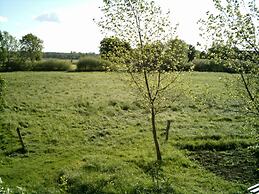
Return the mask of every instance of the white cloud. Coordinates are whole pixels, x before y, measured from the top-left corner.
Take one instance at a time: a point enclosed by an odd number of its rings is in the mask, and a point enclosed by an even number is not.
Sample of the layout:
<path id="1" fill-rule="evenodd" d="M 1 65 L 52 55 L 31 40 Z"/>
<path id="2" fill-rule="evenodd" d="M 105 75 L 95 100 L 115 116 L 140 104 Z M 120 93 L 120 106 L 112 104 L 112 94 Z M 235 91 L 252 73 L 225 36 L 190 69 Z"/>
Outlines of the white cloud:
<path id="1" fill-rule="evenodd" d="M 3 16 L 0 16 L 0 23 L 7 22 L 8 20 L 8 18 Z"/>
<path id="2" fill-rule="evenodd" d="M 42 22 L 56 22 L 58 23 L 60 21 L 58 15 L 56 13 L 52 12 L 53 13 L 45 13 L 40 15 L 35 18 L 35 20 Z"/>
<path id="3" fill-rule="evenodd" d="M 59 23 L 51 22 L 44 22 L 40 23 L 36 28 L 29 30 L 44 41 L 44 51 L 71 52 L 69 51 L 86 52 L 99 52 L 99 44 L 102 38 L 102 36 L 96 24 L 94 23 L 93 18 L 98 17 L 100 11 L 98 7 L 98 3 L 102 2 L 101 1 L 89 1 L 83 4 L 76 6 L 65 8 L 61 8 L 54 11 L 59 17 Z"/>

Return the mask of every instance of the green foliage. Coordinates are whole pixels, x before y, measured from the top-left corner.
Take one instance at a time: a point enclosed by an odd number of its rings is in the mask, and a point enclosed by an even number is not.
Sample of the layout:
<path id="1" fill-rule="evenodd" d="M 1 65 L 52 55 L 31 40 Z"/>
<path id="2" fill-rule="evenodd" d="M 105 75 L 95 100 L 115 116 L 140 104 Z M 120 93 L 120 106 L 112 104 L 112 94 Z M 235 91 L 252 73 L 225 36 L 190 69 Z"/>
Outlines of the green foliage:
<path id="1" fill-rule="evenodd" d="M 172 37 L 172 26 L 168 25 L 170 22 L 167 14 L 163 14 L 163 13 L 160 7 L 156 5 L 154 1 L 147 1 L 143 0 L 139 1 L 131 1 L 125 0 L 121 1 L 113 0 L 104 1 L 103 12 L 103 16 L 98 23 L 104 33 L 109 32 L 113 32 L 114 36 L 120 39 L 129 43 L 132 48 L 135 48 L 140 45 L 140 37 L 143 42 L 143 45 L 149 43 L 167 39 Z M 140 23 L 144 25 L 139 25 L 140 18 L 142 23 Z M 121 17 L 115 17 L 116 15 Z M 161 34 L 163 36 L 157 36 Z"/>
<path id="2" fill-rule="evenodd" d="M 127 61 L 131 64 L 127 64 L 129 72 L 140 72 L 144 70 L 148 72 L 165 72 L 180 71 L 184 70 L 184 64 L 186 64 L 188 60 L 188 56 L 187 55 L 188 51 L 188 47 L 186 43 L 182 40 L 175 38 L 177 39 L 171 39 L 164 43 L 159 41 L 144 45 L 143 48 L 134 49 L 129 55 Z M 143 62 L 139 63 L 141 62 L 138 60 L 142 58 Z"/>
<path id="3" fill-rule="evenodd" d="M 10 63 L 17 60 L 17 53 L 19 45 L 18 46 L 18 41 L 11 35 L 8 32 L 4 31 L 0 31 L 0 66 L 0 68 L 2 64 L 3 65 Z"/>
<path id="4" fill-rule="evenodd" d="M 0 68 L 0 71 L 3 72 L 21 71 L 31 71 L 33 69 L 34 63 L 29 62 L 25 62 L 18 60 L 17 61 L 13 61 L 8 63 Z"/>
<path id="5" fill-rule="evenodd" d="M 166 44 L 168 44 L 168 50 L 165 51 L 166 53 L 164 61 L 165 66 L 165 70 L 173 71 L 175 70 L 179 71 L 186 70 L 186 66 L 184 66 L 188 61 L 188 53 L 189 49 L 187 44 L 182 40 L 175 38 L 177 39 L 173 39 L 169 40 Z M 168 68 L 169 66 L 169 70 Z M 188 70 L 190 70 L 189 68 Z"/>
<path id="6" fill-rule="evenodd" d="M 211 59 L 217 63 L 220 64 L 224 65 L 226 69 L 232 69 L 232 72 L 241 73 L 253 73 L 255 72 L 257 68 L 256 61 L 252 60 L 253 58 L 254 53 L 249 51 L 242 51 L 237 48 L 229 48 L 229 47 L 225 45 L 220 45 L 214 44 L 209 48 L 207 53 L 206 56 L 207 59 Z"/>
<path id="7" fill-rule="evenodd" d="M 69 71 L 73 70 L 73 67 L 70 61 L 66 60 L 52 59 L 46 59 L 48 60 L 44 60 L 36 62 L 28 62 L 30 61 L 24 62 L 18 61 L 9 63 L 4 66 L 0 71 L 4 72 L 21 71 Z"/>
<path id="8" fill-rule="evenodd" d="M 33 67 L 32 70 L 35 71 L 68 71 L 72 69 L 72 65 L 69 61 L 63 60 L 52 59 L 48 60 L 44 60 L 37 62 L 33 63 Z"/>
<path id="9" fill-rule="evenodd" d="M 217 60 L 223 60 L 227 62 L 231 68 L 240 74 L 241 78 L 241 84 L 239 90 L 242 91 L 244 87 L 246 93 L 245 97 L 246 97 L 249 111 L 259 115 L 258 98 L 259 93 L 258 89 L 259 87 L 258 83 L 259 69 L 258 63 L 259 59 L 259 49 L 258 45 L 259 37 L 259 24 L 258 26 L 259 13 L 258 4 L 253 0 L 244 1 L 240 0 L 227 0 L 221 1 L 217 0 L 213 0 L 214 6 L 217 10 L 217 14 L 207 12 L 207 18 L 203 20 L 200 20 L 202 33 L 201 34 L 207 43 L 212 44 L 213 49 L 211 53 L 213 58 Z"/>
<path id="10" fill-rule="evenodd" d="M 77 64 L 77 71 L 105 71 L 109 69 L 112 69 L 112 63 L 106 60 L 102 59 L 98 57 L 89 56 L 85 56 L 80 58 Z"/>
<path id="11" fill-rule="evenodd" d="M 35 60 L 39 60 L 41 59 L 43 46 L 43 41 L 41 40 L 37 37 L 31 34 L 28 34 L 22 37 L 22 38 L 19 42 L 11 35 L 7 32 L 6 31 L 2 32 L 0 30 L 0 62 L 1 60 L 0 67 L 0 71 L 28 71 L 33 69 L 33 63 Z M 30 62 L 27 61 L 30 60 Z"/>
<path id="12" fill-rule="evenodd" d="M 181 70 L 187 71 L 191 69 L 191 65 L 187 65 L 188 57 L 188 45 L 183 41 L 179 39 L 172 39 L 164 43 L 159 41 L 144 45 L 143 49 L 139 48 L 131 49 L 128 43 L 121 41 L 115 37 L 111 37 L 109 38 L 105 38 L 101 43 L 101 50 L 100 48 L 101 57 L 108 60 L 113 62 L 112 70 L 125 70 L 129 72 L 139 72 L 145 69 L 150 72 L 153 71 L 183 71 Z M 143 57 L 145 64 L 140 64 L 138 60 Z"/>
<path id="13" fill-rule="evenodd" d="M 24 35 L 20 41 L 21 46 L 20 53 L 21 51 L 21 56 L 24 62 L 25 61 L 29 60 L 32 62 L 40 60 L 42 56 L 43 45 L 43 41 L 41 40 L 36 36 L 30 33 L 31 34 Z"/>
<path id="14" fill-rule="evenodd" d="M 189 49 L 188 50 L 188 62 L 190 62 L 194 60 L 194 59 L 198 57 L 198 52 L 193 45 L 188 45 Z"/>
<path id="15" fill-rule="evenodd" d="M 44 52 L 43 54 L 43 58 L 48 59 L 52 58 L 53 59 L 62 59 L 73 60 L 77 60 L 81 57 L 85 55 L 97 56 L 96 55 L 98 54 L 93 53 L 89 53 L 73 52 L 71 51 L 70 53 L 58 52 Z"/>
<path id="16" fill-rule="evenodd" d="M 195 71 L 208 72 L 223 72 L 234 73 L 235 71 L 227 66 L 223 61 L 219 62 L 215 60 L 211 59 L 196 59 L 191 62 L 194 64 L 193 70 Z"/>
<path id="17" fill-rule="evenodd" d="M 258 53 L 258 38 L 259 33 L 258 29 L 259 27 L 257 21 L 258 21 L 259 13 L 256 2 L 252 0 L 246 1 L 237 0 L 221 1 L 217 0 L 213 0 L 215 9 L 218 11 L 216 15 L 207 11 L 207 18 L 204 20 L 200 20 L 202 33 L 202 36 L 208 40 L 208 43 L 213 43 L 219 45 L 225 45 L 225 49 L 227 46 L 226 54 L 230 55 L 229 49 L 237 48 L 243 51 L 250 51 Z"/>
<path id="18" fill-rule="evenodd" d="M 103 59 L 111 61 L 111 62 L 119 64 L 121 59 L 122 61 L 123 59 L 128 52 L 130 52 L 131 48 L 130 44 L 127 42 L 123 41 L 118 38 L 113 36 L 114 37 L 108 37 L 103 39 L 100 43 L 100 54 Z M 122 68 L 118 65 L 117 70 L 118 68 L 118 70 Z M 120 65 L 122 66 L 121 63 Z"/>

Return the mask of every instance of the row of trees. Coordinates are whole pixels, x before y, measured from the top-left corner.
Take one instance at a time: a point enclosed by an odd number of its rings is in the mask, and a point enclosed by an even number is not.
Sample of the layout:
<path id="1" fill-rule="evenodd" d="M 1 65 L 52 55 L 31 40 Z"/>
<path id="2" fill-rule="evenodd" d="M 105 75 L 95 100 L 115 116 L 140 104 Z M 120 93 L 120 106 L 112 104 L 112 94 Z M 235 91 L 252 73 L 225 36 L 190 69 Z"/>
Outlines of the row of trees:
<path id="1" fill-rule="evenodd" d="M 141 51 L 140 47 L 132 48 L 129 43 L 118 38 L 118 37 L 113 36 L 111 37 L 107 37 L 103 39 L 100 43 L 100 55 L 103 59 L 111 61 L 115 66 L 117 63 L 116 69 L 127 69 L 127 64 L 125 63 L 130 63 L 134 55 L 140 52 L 150 53 L 154 53 L 154 56 L 150 57 L 151 58 L 146 59 L 146 66 L 154 71 L 155 67 L 150 65 L 156 63 L 156 60 L 159 60 L 161 64 L 161 70 L 168 71 L 179 70 L 177 71 L 185 70 L 189 69 L 185 69 L 184 65 L 188 62 L 194 59 L 194 54 L 194 50 L 190 50 L 191 45 L 187 45 L 184 41 L 177 38 L 173 39 L 170 39 L 165 42 L 160 41 L 156 41 L 148 44 L 145 44 Z M 137 63 L 130 68 L 134 68 L 134 71 L 141 71 L 142 67 Z"/>
<path id="2" fill-rule="evenodd" d="M 43 58 L 51 58 L 60 59 L 77 60 L 81 58 L 79 57 L 88 56 L 95 56 L 98 54 L 92 53 L 87 53 L 75 52 L 71 51 L 70 53 L 58 52 L 44 52 L 43 54 Z"/>
<path id="3" fill-rule="evenodd" d="M 7 65 L 15 63 L 25 63 L 26 61 L 30 61 L 32 62 L 40 60 L 42 56 L 43 45 L 43 41 L 38 38 L 38 37 L 30 33 L 23 36 L 19 41 L 14 37 L 7 32 L 5 31 L 0 31 L 0 65 L 6 66 Z"/>
<path id="4" fill-rule="evenodd" d="M 256 63 L 255 59 L 257 55 L 254 51 L 243 51 L 235 47 L 231 49 L 225 45 L 214 44 L 209 48 L 205 51 L 196 50 L 195 46 L 189 45 L 179 38 L 169 40 L 166 44 L 164 44 L 161 42 L 152 43 L 154 47 L 165 47 L 168 43 L 171 50 L 174 50 L 174 55 L 179 57 L 182 56 L 181 64 L 174 64 L 174 61 L 164 60 L 163 62 L 165 65 L 164 71 L 170 71 L 170 69 L 166 68 L 168 66 L 173 67 L 177 70 L 181 70 L 188 71 L 193 69 L 195 71 L 209 71 L 235 73 L 239 73 L 240 70 L 230 64 L 228 59 L 237 60 L 240 65 L 238 65 L 244 69 L 242 70 L 248 72 L 252 70 Z M 122 40 L 114 36 L 110 37 L 105 37 L 100 43 L 100 54 L 101 58 L 113 62 L 117 63 L 117 66 L 108 67 L 108 70 L 115 70 L 122 69 L 123 65 L 117 62 L 122 59 L 124 55 L 134 50 L 129 43 Z M 247 63 L 248 60 L 251 63 Z"/>

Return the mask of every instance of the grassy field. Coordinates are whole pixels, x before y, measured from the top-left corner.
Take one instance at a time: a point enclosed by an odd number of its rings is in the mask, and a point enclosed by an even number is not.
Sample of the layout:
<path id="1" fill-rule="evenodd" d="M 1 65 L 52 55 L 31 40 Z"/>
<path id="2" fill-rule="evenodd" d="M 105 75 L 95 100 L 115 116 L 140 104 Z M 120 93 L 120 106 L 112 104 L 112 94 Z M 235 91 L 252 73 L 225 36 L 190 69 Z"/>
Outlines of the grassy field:
<path id="1" fill-rule="evenodd" d="M 245 189 L 258 181 L 258 159 L 255 154 L 255 135 L 258 131 L 259 123 L 252 115 L 244 114 L 241 99 L 231 97 L 229 88 L 225 86 L 225 79 L 234 79 L 235 75 L 216 73 L 192 73 L 184 75 L 181 81 L 186 90 L 178 100 L 168 104 L 168 106 L 158 117 L 159 136 L 164 160 L 161 166 L 156 165 L 148 112 L 142 107 L 141 103 L 121 79 L 124 74 L 114 73 L 74 73 L 48 72 L 17 72 L 0 74 L 7 82 L 6 101 L 7 107 L 0 115 L 0 175 L 3 189 L 10 188 L 17 191 L 26 190 L 25 193 L 172 193 L 245 193 Z M 20 145 L 16 130 L 19 126 L 28 152 L 24 154 L 20 152 Z M 169 142 L 164 141 L 163 131 L 168 119 L 172 120 Z M 175 93 L 173 89 L 169 94 L 173 97 Z"/>

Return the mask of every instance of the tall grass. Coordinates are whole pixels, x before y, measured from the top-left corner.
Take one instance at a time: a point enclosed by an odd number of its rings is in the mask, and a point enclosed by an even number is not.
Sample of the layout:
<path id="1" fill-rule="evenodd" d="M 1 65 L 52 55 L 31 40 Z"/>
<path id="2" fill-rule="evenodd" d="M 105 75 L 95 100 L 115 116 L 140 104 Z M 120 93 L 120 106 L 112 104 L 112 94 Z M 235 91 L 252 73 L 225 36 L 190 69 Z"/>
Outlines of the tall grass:
<path id="1" fill-rule="evenodd" d="M 46 60 L 38 62 L 36 62 L 33 66 L 32 70 L 35 71 L 68 71 L 72 69 L 72 65 L 69 61 L 65 60 L 49 59 L 51 60 Z"/>
<path id="2" fill-rule="evenodd" d="M 0 66 L 0 72 L 4 72 L 21 71 L 69 71 L 74 68 L 72 68 L 72 64 L 71 62 L 67 60 L 53 59 L 47 59 L 49 60 L 45 60 L 34 62 L 28 62 L 30 61 L 24 62 L 11 62 L 5 65 Z"/>
<path id="3" fill-rule="evenodd" d="M 108 67 L 111 66 L 111 62 L 104 60 L 98 57 L 90 56 L 87 56 L 80 58 L 77 64 L 77 71 L 103 71 L 107 70 Z"/>

